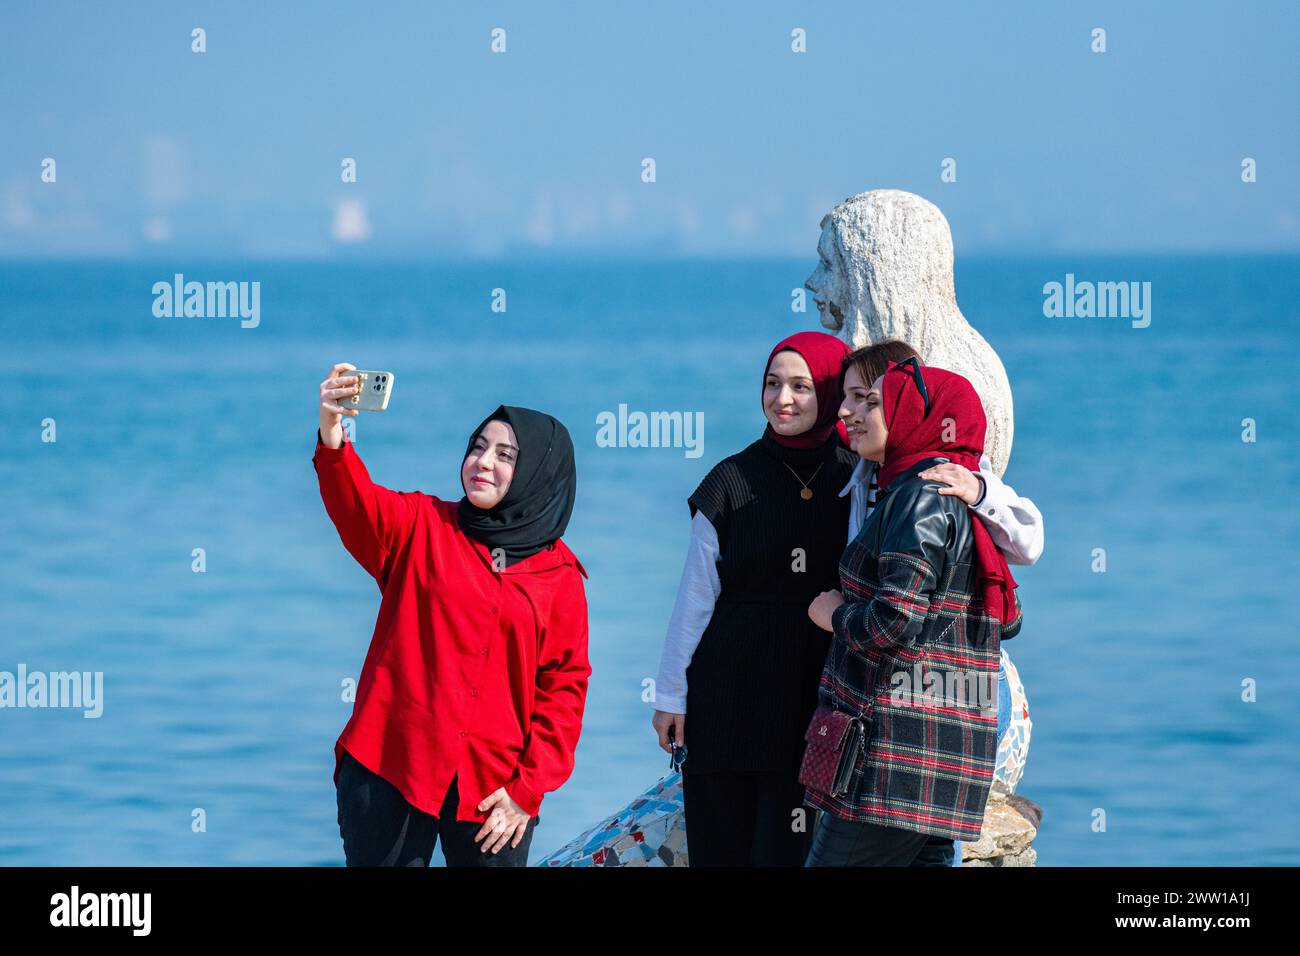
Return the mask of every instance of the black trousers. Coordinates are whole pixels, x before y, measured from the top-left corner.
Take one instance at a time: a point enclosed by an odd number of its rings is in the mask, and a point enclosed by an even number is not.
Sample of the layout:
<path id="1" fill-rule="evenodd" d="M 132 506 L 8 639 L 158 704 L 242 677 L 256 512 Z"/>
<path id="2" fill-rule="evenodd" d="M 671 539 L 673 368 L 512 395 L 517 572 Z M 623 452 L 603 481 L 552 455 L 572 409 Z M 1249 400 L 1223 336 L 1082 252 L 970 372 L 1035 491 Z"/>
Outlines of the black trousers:
<path id="1" fill-rule="evenodd" d="M 532 818 L 518 846 L 513 848 L 507 843 L 498 853 L 482 852 L 480 848 L 489 838 L 476 843 L 473 836 L 483 827 L 481 822 L 455 820 L 458 798 L 456 780 L 452 781 L 438 816 L 432 816 L 410 805 L 396 787 L 361 764 L 345 750 L 340 763 L 337 785 L 338 820 L 347 866 L 428 866 L 439 835 L 443 841 L 443 851 L 449 867 L 464 866 L 489 867 L 526 866 L 532 837 L 539 818 Z"/>
<path id="2" fill-rule="evenodd" d="M 952 867 L 954 858 L 954 841 L 910 830 L 867 822 L 845 821 L 827 812 L 820 811 L 806 866 L 866 867 L 871 866 Z"/>
<path id="3" fill-rule="evenodd" d="M 705 866 L 802 866 L 809 851 L 814 809 L 803 806 L 804 786 L 798 782 L 796 773 L 731 772 L 713 773 L 690 773 L 683 768 L 683 800 L 689 862 L 690 867 Z"/>

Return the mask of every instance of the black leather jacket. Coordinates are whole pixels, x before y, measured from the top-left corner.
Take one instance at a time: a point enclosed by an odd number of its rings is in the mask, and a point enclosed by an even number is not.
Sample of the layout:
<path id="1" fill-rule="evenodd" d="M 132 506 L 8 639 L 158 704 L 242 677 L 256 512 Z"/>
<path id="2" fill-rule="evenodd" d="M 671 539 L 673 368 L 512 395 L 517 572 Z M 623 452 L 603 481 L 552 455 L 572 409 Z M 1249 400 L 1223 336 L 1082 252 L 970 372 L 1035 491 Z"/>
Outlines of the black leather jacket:
<path id="1" fill-rule="evenodd" d="M 972 595 L 976 586 L 976 556 L 974 552 L 973 522 L 980 520 L 957 495 L 940 495 L 936 489 L 946 487 L 942 482 L 917 478 L 918 473 L 937 464 L 950 462 L 947 457 L 935 457 L 915 464 L 897 477 L 879 495 L 876 506 L 881 512 L 879 521 L 868 521 L 861 531 L 867 536 L 861 543 L 878 555 L 893 553 L 921 555 L 934 569 L 941 569 L 934 595 L 960 594 Z M 908 643 L 915 647 L 926 646 L 941 632 L 948 622 L 932 615 Z M 1001 626 L 1000 641 L 1014 638 L 1021 628 L 1021 612 L 1017 595 L 1015 619 Z M 898 520 L 905 514 L 908 520 Z"/>
<path id="2" fill-rule="evenodd" d="M 906 828 L 949 839 L 978 840 L 996 763 L 996 684 L 1001 638 L 1015 636 L 1022 623 L 1018 602 L 1014 619 L 1003 626 L 984 612 L 977 585 L 972 522 L 978 520 L 959 497 L 936 492 L 944 484 L 915 477 L 919 472 L 948 458 L 934 457 L 917 463 L 892 481 L 839 563 L 840 581 L 846 600 L 832 615 L 833 637 L 821 680 L 820 703 L 867 719 L 870 739 L 856 763 L 849 791 L 839 797 L 808 791 L 808 802 L 841 818 Z M 939 688 L 938 699 L 928 696 L 931 687 Z"/>

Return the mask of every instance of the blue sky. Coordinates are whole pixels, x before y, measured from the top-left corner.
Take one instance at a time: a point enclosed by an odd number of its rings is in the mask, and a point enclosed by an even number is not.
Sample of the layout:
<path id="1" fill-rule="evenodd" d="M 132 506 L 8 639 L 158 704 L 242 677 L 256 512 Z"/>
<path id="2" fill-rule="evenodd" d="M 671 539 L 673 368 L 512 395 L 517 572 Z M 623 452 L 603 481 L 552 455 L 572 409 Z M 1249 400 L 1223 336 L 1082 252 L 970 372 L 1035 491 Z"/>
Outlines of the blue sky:
<path id="1" fill-rule="evenodd" d="M 0 255 L 148 257 L 177 254 L 290 257 L 566 255 L 810 255 L 822 213 L 849 195 L 880 186 L 914 190 L 939 204 L 952 223 L 958 251 L 1271 251 L 1300 249 L 1297 47 L 1300 5 L 1289 3 L 844 3 L 365 3 L 137 2 L 121 4 L 5 1 L 0 15 Z M 342 158 L 357 159 L 358 182 L 340 182 Z M 506 29 L 507 53 L 489 52 L 492 28 Z M 806 29 L 808 53 L 791 53 L 791 30 Z M 207 30 L 207 53 L 190 52 L 195 26 Z M 1106 53 L 1090 51 L 1092 28 L 1106 29 Z M 1241 183 L 1244 157 L 1257 161 L 1258 182 Z M 57 161 L 57 183 L 41 183 L 45 157 Z M 941 163 L 956 159 L 957 182 L 940 182 Z M 640 181 L 645 156 L 656 160 L 657 182 Z"/>

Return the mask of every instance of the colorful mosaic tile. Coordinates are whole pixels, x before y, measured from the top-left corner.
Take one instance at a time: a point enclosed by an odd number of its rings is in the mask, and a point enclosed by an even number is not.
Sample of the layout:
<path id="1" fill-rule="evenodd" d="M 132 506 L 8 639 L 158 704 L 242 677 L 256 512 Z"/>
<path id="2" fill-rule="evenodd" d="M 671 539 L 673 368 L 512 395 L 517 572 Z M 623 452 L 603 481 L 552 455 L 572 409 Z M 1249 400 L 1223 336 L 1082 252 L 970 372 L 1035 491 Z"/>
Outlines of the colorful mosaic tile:
<path id="1" fill-rule="evenodd" d="M 680 773 L 672 772 L 616 813 L 541 860 L 539 866 L 688 866 Z"/>
<path id="2" fill-rule="evenodd" d="M 1020 780 L 1027 762 L 1032 726 L 1025 689 L 1017 671 L 1005 649 L 1001 651 L 1002 665 L 1006 672 L 1011 701 L 1010 722 L 998 748 L 994 782 L 1000 785 L 998 789 L 1013 793 Z"/>

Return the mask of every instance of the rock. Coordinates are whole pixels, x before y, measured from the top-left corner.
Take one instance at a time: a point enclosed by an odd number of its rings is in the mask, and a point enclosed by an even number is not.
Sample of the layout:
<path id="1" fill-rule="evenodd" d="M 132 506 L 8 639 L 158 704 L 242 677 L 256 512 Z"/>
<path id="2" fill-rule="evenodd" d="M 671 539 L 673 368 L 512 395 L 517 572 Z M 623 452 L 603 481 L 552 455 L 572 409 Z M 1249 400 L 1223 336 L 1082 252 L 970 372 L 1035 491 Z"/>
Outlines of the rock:
<path id="1" fill-rule="evenodd" d="M 1036 866 L 1036 852 L 1032 847 L 1028 847 L 1018 854 L 1011 856 L 996 857 L 989 859 L 973 859 L 962 863 L 962 867 L 1031 867 Z"/>
<path id="2" fill-rule="evenodd" d="M 1026 848 L 1020 853 L 1012 856 L 1008 856 L 1000 858 L 1000 865 L 1004 867 L 1031 867 L 1036 866 L 1036 851 L 1032 846 Z"/>
<path id="3" fill-rule="evenodd" d="M 818 250 L 822 261 L 804 285 L 814 294 L 823 326 L 838 332 L 854 348 L 888 339 L 901 339 L 915 348 L 927 364 L 957 372 L 971 381 L 980 396 L 988 422 L 985 450 L 998 477 L 1004 473 L 1013 442 L 1013 414 L 1011 389 L 1001 359 L 961 313 L 955 299 L 951 230 L 937 206 L 914 194 L 897 190 L 872 190 L 846 199 L 822 218 Z"/>
<path id="4" fill-rule="evenodd" d="M 1041 806 L 1021 796 L 1013 795 L 1006 799 L 1022 816 L 1032 824 L 1036 831 L 1041 825 L 1043 810 Z"/>
<path id="5" fill-rule="evenodd" d="M 1032 851 L 1030 844 L 1036 835 L 1042 816 L 1042 808 L 1019 795 L 1008 795 L 995 799 L 991 797 L 986 807 L 985 818 L 979 841 L 962 843 L 963 865 L 970 865 L 968 861 L 988 861 L 1020 855 L 1027 850 Z M 987 865 L 1034 865 L 1032 861 L 1012 864 L 991 863 Z"/>

